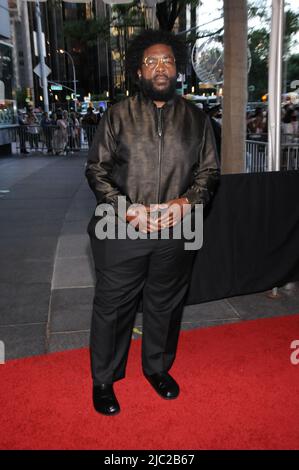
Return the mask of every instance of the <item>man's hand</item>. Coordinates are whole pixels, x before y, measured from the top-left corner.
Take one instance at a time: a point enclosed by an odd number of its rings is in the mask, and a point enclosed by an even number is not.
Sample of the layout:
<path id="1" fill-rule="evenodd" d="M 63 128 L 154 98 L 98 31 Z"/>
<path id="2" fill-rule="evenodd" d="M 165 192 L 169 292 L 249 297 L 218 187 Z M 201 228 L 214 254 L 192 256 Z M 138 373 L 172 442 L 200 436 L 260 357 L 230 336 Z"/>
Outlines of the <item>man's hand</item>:
<path id="1" fill-rule="evenodd" d="M 176 225 L 187 213 L 191 211 L 191 206 L 189 203 L 187 198 L 177 198 L 164 203 L 152 205 L 151 207 L 138 204 L 133 204 L 128 210 L 126 216 L 126 220 L 134 226 L 134 228 L 144 233 L 158 231 L 162 229 Z M 158 218 L 153 216 L 153 214 L 159 210 L 165 210 Z"/>
<path id="2" fill-rule="evenodd" d="M 187 213 L 191 212 L 191 205 L 187 198 L 180 198 L 176 199 L 170 200 L 164 204 L 168 207 L 157 220 L 156 222 L 158 226 L 158 230 L 164 229 L 164 228 L 173 226 L 180 222 Z"/>
<path id="3" fill-rule="evenodd" d="M 157 205 L 152 205 L 152 207 L 141 205 L 143 204 L 132 204 L 127 211 L 126 216 L 126 220 L 137 230 L 143 233 L 154 232 L 158 230 L 158 226 L 155 220 L 151 217 L 151 213 L 158 210 L 158 207 L 162 209 L 168 207 L 164 204 Z"/>

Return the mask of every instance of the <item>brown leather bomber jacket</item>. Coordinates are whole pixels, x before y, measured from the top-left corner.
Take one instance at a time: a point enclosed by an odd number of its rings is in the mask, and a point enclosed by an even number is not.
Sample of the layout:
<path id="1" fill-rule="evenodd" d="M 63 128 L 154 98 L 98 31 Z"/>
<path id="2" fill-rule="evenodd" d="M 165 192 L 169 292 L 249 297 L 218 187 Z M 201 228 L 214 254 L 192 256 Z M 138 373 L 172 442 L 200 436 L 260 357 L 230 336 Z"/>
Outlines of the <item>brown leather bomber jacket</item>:
<path id="1" fill-rule="evenodd" d="M 196 203 L 206 205 L 213 194 L 220 174 L 219 164 L 212 127 L 208 116 L 192 103 L 177 95 L 160 109 L 153 101 L 145 97 L 140 92 L 133 96 L 113 105 L 104 113 L 96 132 L 88 156 L 85 175 L 98 203 L 112 203 L 117 213 L 117 196 L 126 196 L 127 209 L 132 202 L 147 205 L 166 202 L 172 199 L 187 197 L 193 208 Z"/>

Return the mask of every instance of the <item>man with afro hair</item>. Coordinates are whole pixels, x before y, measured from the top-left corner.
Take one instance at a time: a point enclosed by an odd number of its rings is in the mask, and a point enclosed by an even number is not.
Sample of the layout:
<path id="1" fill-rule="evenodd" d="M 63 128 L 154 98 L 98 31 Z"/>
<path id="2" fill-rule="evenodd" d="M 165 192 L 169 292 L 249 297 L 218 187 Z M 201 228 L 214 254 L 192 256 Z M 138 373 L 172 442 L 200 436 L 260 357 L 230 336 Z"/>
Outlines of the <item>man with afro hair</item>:
<path id="1" fill-rule="evenodd" d="M 190 281 L 192 264 L 197 250 L 185 249 L 185 236 L 174 237 L 175 230 L 188 218 L 193 219 L 197 204 L 207 205 L 215 191 L 219 176 L 219 163 L 211 124 L 208 116 L 193 104 L 176 94 L 177 73 L 185 71 L 186 49 L 184 43 L 174 34 L 164 31 L 146 30 L 134 39 L 127 50 L 126 61 L 127 69 L 139 89 L 135 94 L 112 106 L 104 113 L 90 149 L 85 173 L 89 184 L 95 195 L 98 205 L 88 227 L 96 274 L 96 282 L 90 338 L 91 367 L 93 383 L 93 403 L 96 411 L 105 415 L 114 415 L 120 412 L 120 406 L 113 389 L 114 382 L 124 378 L 132 332 L 139 301 L 142 294 L 143 325 L 142 330 L 142 367 L 145 378 L 162 399 L 169 400 L 177 398 L 180 391 L 179 385 L 169 373 L 175 359 L 185 298 Z M 128 237 L 104 238 L 96 233 L 100 218 L 97 209 L 104 204 L 109 205 L 116 214 L 113 224 L 118 226 L 121 219 L 128 231 L 133 230 L 139 237 Z M 120 210 L 120 199 L 124 200 L 124 212 Z"/>

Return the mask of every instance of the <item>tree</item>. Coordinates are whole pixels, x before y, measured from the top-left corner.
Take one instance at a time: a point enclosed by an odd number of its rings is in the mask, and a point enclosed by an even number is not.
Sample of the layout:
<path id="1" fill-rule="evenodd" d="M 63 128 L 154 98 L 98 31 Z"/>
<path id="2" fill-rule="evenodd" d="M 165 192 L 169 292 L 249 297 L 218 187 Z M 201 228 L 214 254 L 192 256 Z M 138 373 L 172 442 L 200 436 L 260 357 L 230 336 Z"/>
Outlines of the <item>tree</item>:
<path id="1" fill-rule="evenodd" d="M 270 39 L 269 27 L 271 23 L 271 13 L 265 8 L 265 2 L 259 3 L 255 2 L 255 5 L 249 4 L 249 17 L 258 16 L 266 27 L 250 30 L 248 36 L 248 42 L 251 53 L 252 60 L 252 64 L 249 76 L 249 85 L 254 85 L 255 89 L 254 92 L 251 92 L 250 99 L 254 101 L 259 101 L 263 95 L 267 93 L 268 89 L 268 63 Z M 295 44 L 294 36 L 299 30 L 299 15 L 291 10 L 287 10 L 285 18 L 284 50 L 285 70 L 285 91 L 290 91 L 289 85 L 295 75 L 299 76 L 298 61 L 292 58 L 291 50 Z"/>
<path id="2" fill-rule="evenodd" d="M 244 169 L 245 142 L 246 132 L 247 78 L 248 74 L 247 55 L 247 0 L 224 0 L 224 88 L 223 111 L 222 144 L 222 173 L 243 173 Z"/>
<path id="3" fill-rule="evenodd" d="M 111 27 L 115 32 L 112 39 L 112 48 L 116 54 L 114 63 L 117 74 L 120 79 L 120 83 L 117 84 L 119 90 L 123 95 L 129 87 L 128 82 L 128 78 L 125 73 L 125 60 L 129 37 L 129 29 L 145 29 L 145 19 L 141 8 L 139 2 L 135 1 L 131 4 L 126 5 L 116 5 L 112 7 L 111 23 Z"/>
<path id="4" fill-rule="evenodd" d="M 85 94 L 89 91 L 99 90 L 99 81 L 100 79 L 97 73 L 97 61 L 99 60 L 98 45 L 98 38 L 100 38 L 103 44 L 105 40 L 109 40 L 110 32 L 110 25 L 106 18 L 99 19 L 83 19 L 76 21 L 72 21 L 66 22 L 63 26 L 63 30 L 66 43 L 65 47 L 72 55 L 76 65 L 80 71 L 80 84 L 79 93 Z"/>
<path id="5" fill-rule="evenodd" d="M 74 21 L 71 21 L 64 24 L 64 33 L 65 37 L 76 41 L 79 46 L 84 49 L 92 46 L 97 45 L 97 38 L 100 36 L 103 40 L 107 40 L 109 38 L 110 30 L 110 26 L 109 22 L 106 18 L 100 19 L 90 19 Z"/>
<path id="6" fill-rule="evenodd" d="M 295 91 L 290 88 L 291 83 L 294 81 L 299 80 L 299 54 L 293 54 L 295 55 L 291 55 L 287 63 L 287 79 L 288 91 Z M 297 84 L 297 88 L 299 88 Z"/>
<path id="7" fill-rule="evenodd" d="M 250 101 L 260 101 L 262 96 L 266 94 L 268 89 L 268 65 L 269 43 L 269 34 L 264 27 L 261 29 L 255 30 L 250 33 L 248 39 L 248 43 L 251 54 L 251 59 L 252 63 L 248 79 L 249 86 L 254 86 L 255 90 L 250 93 Z"/>
<path id="8" fill-rule="evenodd" d="M 175 22 L 179 15 L 183 12 L 187 5 L 191 5 L 191 7 L 195 7 L 203 3 L 199 0 L 168 0 L 157 4 L 156 9 L 156 16 L 158 20 L 160 29 L 170 31 L 173 29 Z"/>

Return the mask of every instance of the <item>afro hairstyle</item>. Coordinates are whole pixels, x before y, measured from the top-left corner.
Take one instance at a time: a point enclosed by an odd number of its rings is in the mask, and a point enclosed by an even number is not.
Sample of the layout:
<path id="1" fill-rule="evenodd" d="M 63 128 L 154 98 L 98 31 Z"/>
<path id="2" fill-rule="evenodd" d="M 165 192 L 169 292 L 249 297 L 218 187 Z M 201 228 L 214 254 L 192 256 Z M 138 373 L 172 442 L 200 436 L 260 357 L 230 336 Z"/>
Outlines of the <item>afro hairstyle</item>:
<path id="1" fill-rule="evenodd" d="M 187 53 L 187 48 L 185 43 L 182 39 L 170 32 L 161 30 L 148 29 L 143 31 L 130 42 L 126 55 L 126 68 L 127 72 L 135 83 L 137 82 L 137 70 L 141 68 L 144 50 L 156 44 L 163 44 L 171 47 L 176 61 L 177 72 L 184 73 L 185 69 Z"/>

